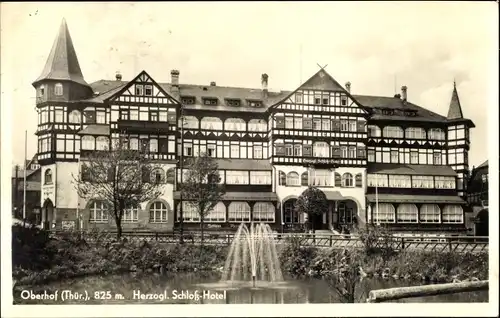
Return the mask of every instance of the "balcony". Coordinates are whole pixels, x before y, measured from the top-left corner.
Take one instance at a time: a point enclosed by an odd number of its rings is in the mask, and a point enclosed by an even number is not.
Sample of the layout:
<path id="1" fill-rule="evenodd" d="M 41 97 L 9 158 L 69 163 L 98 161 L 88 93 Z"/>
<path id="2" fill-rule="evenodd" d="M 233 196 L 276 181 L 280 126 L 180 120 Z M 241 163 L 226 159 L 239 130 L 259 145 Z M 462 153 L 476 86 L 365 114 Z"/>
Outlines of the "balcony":
<path id="1" fill-rule="evenodd" d="M 146 133 L 152 132 L 156 133 L 160 131 L 168 131 L 170 125 L 166 122 L 143 121 L 137 120 L 128 120 L 118 119 L 118 129 L 122 130 L 126 130 L 131 132 Z"/>

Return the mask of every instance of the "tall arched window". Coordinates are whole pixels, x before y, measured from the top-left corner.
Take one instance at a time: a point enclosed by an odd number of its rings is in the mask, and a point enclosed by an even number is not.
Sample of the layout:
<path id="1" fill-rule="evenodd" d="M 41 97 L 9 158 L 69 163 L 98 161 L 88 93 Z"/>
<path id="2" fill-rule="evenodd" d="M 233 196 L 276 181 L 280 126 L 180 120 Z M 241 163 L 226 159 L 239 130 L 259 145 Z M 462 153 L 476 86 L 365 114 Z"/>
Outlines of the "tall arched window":
<path id="1" fill-rule="evenodd" d="M 200 123 L 201 129 L 214 130 L 223 130 L 223 125 L 222 120 L 216 117 L 205 117 L 203 118 L 202 118 Z"/>
<path id="2" fill-rule="evenodd" d="M 158 184 L 166 182 L 165 181 L 165 173 L 163 169 L 161 168 L 154 168 L 151 174 L 151 182 L 154 183 Z"/>
<path id="3" fill-rule="evenodd" d="M 383 130 L 383 137 L 390 138 L 403 138 L 404 135 L 403 130 L 401 127 L 395 126 L 385 126 Z"/>
<path id="4" fill-rule="evenodd" d="M 422 223 L 439 223 L 440 221 L 440 209 L 438 205 L 434 204 L 423 204 L 420 209 L 420 217 L 419 221 Z"/>
<path id="5" fill-rule="evenodd" d="M 63 94 L 63 85 L 60 83 L 56 83 L 55 86 L 55 90 L 54 92 L 56 96 L 62 96 Z"/>
<path id="6" fill-rule="evenodd" d="M 166 223 L 168 219 L 168 208 L 163 202 L 157 201 L 150 205 L 149 210 L 150 215 L 149 217 L 149 221 L 153 223 Z"/>
<path id="7" fill-rule="evenodd" d="M 444 207 L 443 212 L 442 218 L 443 223 L 463 223 L 463 208 L 459 205 L 448 205 Z"/>
<path id="8" fill-rule="evenodd" d="M 227 118 L 224 124 L 224 130 L 235 131 L 246 131 L 246 123 L 243 119 L 239 118 Z"/>
<path id="9" fill-rule="evenodd" d="M 109 147 L 109 140 L 108 138 L 103 136 L 100 136 L 96 138 L 96 146 L 97 150 L 107 150 Z"/>
<path id="10" fill-rule="evenodd" d="M 184 128 L 193 129 L 198 129 L 199 127 L 199 122 L 197 118 L 193 116 L 184 116 L 184 120 L 182 123 L 182 117 L 178 120 L 180 121 L 179 126 L 183 125 Z"/>
<path id="11" fill-rule="evenodd" d="M 329 145 L 325 142 L 315 142 L 313 145 L 313 156 L 316 157 L 329 157 Z"/>
<path id="12" fill-rule="evenodd" d="M 397 222 L 400 223 L 417 223 L 418 221 L 418 209 L 415 204 L 401 204 L 398 206 L 397 213 Z"/>
<path id="13" fill-rule="evenodd" d="M 93 136 L 83 136 L 82 139 L 82 149 L 85 150 L 95 150 L 95 140 Z"/>
<path id="14" fill-rule="evenodd" d="M 250 216 L 251 210 L 249 204 L 246 202 L 233 202 L 229 205 L 228 212 L 228 221 L 231 222 L 235 222 L 239 223 L 244 222 L 249 222 L 250 220 Z"/>
<path id="15" fill-rule="evenodd" d="M 94 201 L 90 206 L 90 222 L 95 223 L 106 223 L 108 220 L 108 215 L 107 206 L 104 201 Z"/>
<path id="16" fill-rule="evenodd" d="M 251 119 L 248 123 L 248 131 L 252 131 L 265 132 L 267 131 L 268 126 L 266 121 L 262 119 Z"/>
<path id="17" fill-rule="evenodd" d="M 226 207 L 223 202 L 218 202 L 214 207 L 213 209 L 209 211 L 204 220 L 206 222 L 225 222 L 226 220 Z"/>
<path id="18" fill-rule="evenodd" d="M 345 187 L 352 187 L 354 186 L 353 177 L 351 173 L 344 173 L 342 176 L 342 186 Z"/>
<path id="19" fill-rule="evenodd" d="M 138 215 L 139 207 L 137 206 L 128 206 L 130 207 L 126 207 L 124 211 L 122 221 L 127 223 L 138 222 Z"/>
<path id="20" fill-rule="evenodd" d="M 51 169 L 47 169 L 44 174 L 44 184 L 52 184 L 53 182 L 52 177 L 52 173 Z"/>
<path id="21" fill-rule="evenodd" d="M 293 186 L 298 186 L 300 185 L 300 181 L 299 176 L 297 172 L 290 172 L 287 174 L 286 181 L 286 185 Z"/>
<path id="22" fill-rule="evenodd" d="M 78 110 L 74 110 L 69 113 L 69 123 L 75 123 L 77 124 L 81 122 L 81 114 Z"/>
<path id="23" fill-rule="evenodd" d="M 392 204 L 384 203 L 377 203 L 379 204 L 375 204 L 373 211 L 373 222 L 376 223 L 394 223 L 395 221 L 395 209 L 393 205 Z"/>
<path id="24" fill-rule="evenodd" d="M 256 202 L 253 208 L 253 221 L 262 222 L 269 222 L 274 223 L 275 221 L 275 209 L 274 205 L 270 202 Z"/>

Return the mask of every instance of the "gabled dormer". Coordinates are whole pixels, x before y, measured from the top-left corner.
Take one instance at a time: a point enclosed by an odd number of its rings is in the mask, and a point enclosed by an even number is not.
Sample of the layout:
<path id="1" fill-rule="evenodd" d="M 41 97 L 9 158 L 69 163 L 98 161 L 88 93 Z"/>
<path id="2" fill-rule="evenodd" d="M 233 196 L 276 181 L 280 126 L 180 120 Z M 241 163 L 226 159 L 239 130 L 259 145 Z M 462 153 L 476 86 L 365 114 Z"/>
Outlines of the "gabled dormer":
<path id="1" fill-rule="evenodd" d="M 92 90 L 88 84 L 84 79 L 66 22 L 63 18 L 57 37 L 54 42 L 46 63 L 41 75 L 32 84 L 37 91 L 37 105 L 49 101 L 62 101 L 79 100 L 89 98 L 93 95 Z"/>

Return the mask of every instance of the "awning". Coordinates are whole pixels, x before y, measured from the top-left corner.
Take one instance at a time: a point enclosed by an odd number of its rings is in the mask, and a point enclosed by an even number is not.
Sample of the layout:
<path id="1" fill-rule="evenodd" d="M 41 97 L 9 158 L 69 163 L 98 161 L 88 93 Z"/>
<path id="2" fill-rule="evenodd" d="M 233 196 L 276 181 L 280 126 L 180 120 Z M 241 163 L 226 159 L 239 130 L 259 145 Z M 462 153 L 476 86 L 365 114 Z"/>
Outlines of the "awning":
<path id="1" fill-rule="evenodd" d="M 109 125 L 88 125 L 87 127 L 79 131 L 78 134 L 83 135 L 88 135 L 105 136 L 109 136 L 110 134 L 110 129 Z"/>
<path id="2" fill-rule="evenodd" d="M 223 200 L 226 201 L 278 201 L 278 198 L 275 192 L 228 192 L 223 195 Z M 180 198 L 180 191 L 175 191 L 174 194 L 174 199 L 179 200 Z"/>
<path id="3" fill-rule="evenodd" d="M 384 174 L 401 175 L 421 175 L 444 176 L 456 176 L 457 174 L 451 167 L 442 165 L 421 165 L 401 164 L 379 163 L 375 163 L 373 164 L 369 164 L 367 168 L 368 173 Z"/>
<path id="4" fill-rule="evenodd" d="M 336 201 L 343 200 L 344 198 L 339 191 L 323 191 L 326 196 L 327 200 Z"/>
<path id="5" fill-rule="evenodd" d="M 408 195 L 386 194 L 378 194 L 378 202 L 389 203 L 433 203 L 440 204 L 438 203 L 457 204 L 466 204 L 466 202 L 461 198 L 457 196 L 441 196 L 419 195 Z M 370 194 L 365 196 L 369 202 L 376 202 L 376 198 L 375 194 Z"/>

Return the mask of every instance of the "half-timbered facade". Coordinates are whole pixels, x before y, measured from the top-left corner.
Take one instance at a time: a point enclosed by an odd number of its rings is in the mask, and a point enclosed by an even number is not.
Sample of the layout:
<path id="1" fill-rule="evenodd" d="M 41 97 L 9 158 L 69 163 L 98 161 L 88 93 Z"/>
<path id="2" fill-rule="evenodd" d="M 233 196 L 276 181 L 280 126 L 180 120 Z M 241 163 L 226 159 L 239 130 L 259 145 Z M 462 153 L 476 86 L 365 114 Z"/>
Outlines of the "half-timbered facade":
<path id="1" fill-rule="evenodd" d="M 145 70 L 129 81 L 123 81 L 119 73 L 114 80 L 101 80 L 88 85 L 84 80 L 67 27 L 64 21 L 42 74 L 33 84 L 37 91 L 38 131 L 38 158 L 42 167 L 42 176 L 49 173 L 51 182 L 42 181 L 42 219 L 61 227 L 63 221 L 79 220 L 78 224 L 86 228 L 110 226 L 105 203 L 96 199 L 84 202 L 76 196 L 71 176 L 82 172 L 80 167 L 86 153 L 108 147 L 119 137 L 125 137 L 126 147 L 147 153 L 161 165 L 161 169 L 143 178 L 164 183 L 164 192 L 160 199 L 127 209 L 125 228 L 173 230 L 179 225 L 181 207 L 185 228 L 199 228 L 200 218 L 182 198 L 176 187 L 182 182 L 181 159 L 206 153 L 217 161 L 226 194 L 204 220 L 209 228 L 234 228 L 243 222 L 267 222 L 277 229 L 302 230 L 306 218 L 295 211 L 294 202 L 308 186 L 316 186 L 324 192 L 329 202 L 329 212 L 309 220 L 316 229 L 337 230 L 366 222 L 383 223 L 398 231 L 459 231 L 464 229 L 464 202 L 461 196 L 465 188 L 471 121 L 463 118 L 457 91 L 454 86 L 448 117 L 444 117 L 409 102 L 403 86 L 402 95 L 391 97 L 352 95 L 350 83 L 341 85 L 323 68 L 293 91 L 273 91 L 268 89 L 269 75 L 262 74 L 260 88 L 222 87 L 213 82 L 206 85 L 183 84 L 180 80 L 180 72 L 172 69 L 169 83 L 157 83 Z"/>

